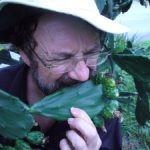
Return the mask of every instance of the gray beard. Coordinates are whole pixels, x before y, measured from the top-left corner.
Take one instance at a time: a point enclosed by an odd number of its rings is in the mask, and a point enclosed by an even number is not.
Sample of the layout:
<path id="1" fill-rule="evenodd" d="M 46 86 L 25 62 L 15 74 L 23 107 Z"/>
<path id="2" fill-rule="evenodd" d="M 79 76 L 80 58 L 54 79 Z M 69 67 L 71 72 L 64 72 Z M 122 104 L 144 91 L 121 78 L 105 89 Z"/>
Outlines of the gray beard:
<path id="1" fill-rule="evenodd" d="M 38 87 L 44 94 L 44 95 L 48 95 L 64 87 L 66 87 L 79 83 L 78 81 L 73 80 L 69 78 L 68 77 L 67 75 L 63 75 L 62 77 L 55 81 L 50 83 L 46 83 L 41 79 L 38 78 L 37 74 L 33 74 L 33 77 Z"/>
<path id="2" fill-rule="evenodd" d="M 76 80 L 74 80 L 70 78 L 69 77 L 67 73 L 63 74 L 60 78 L 55 81 L 50 83 L 46 83 L 46 82 L 39 78 L 40 76 L 37 71 L 38 69 L 38 68 L 37 64 L 34 63 L 31 68 L 31 71 L 33 79 L 38 87 L 43 93 L 46 96 L 62 88 L 74 85 L 80 83 L 82 83 Z M 91 69 L 90 70 L 90 78 L 91 78 L 95 75 L 95 71 Z"/>

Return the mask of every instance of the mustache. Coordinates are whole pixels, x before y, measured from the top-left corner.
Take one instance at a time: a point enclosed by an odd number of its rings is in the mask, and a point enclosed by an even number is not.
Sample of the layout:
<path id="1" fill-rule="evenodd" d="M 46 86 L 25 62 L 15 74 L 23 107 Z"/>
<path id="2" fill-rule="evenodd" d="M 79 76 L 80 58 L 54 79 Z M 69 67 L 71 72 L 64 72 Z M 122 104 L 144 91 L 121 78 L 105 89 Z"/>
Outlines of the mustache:
<path id="1" fill-rule="evenodd" d="M 83 82 L 76 80 L 70 78 L 66 72 L 65 74 L 64 74 L 58 79 L 52 83 L 50 83 L 46 86 L 42 86 L 39 88 L 43 90 L 42 91 L 46 94 L 44 95 L 48 95 L 52 93 L 57 91 L 58 90 L 66 87 L 73 86 L 73 85 L 83 83 Z M 90 68 L 90 72 L 89 79 L 91 79 L 95 76 L 96 72 L 97 71 L 95 71 L 91 69 Z M 42 85 L 42 84 L 43 83 L 39 84 Z"/>
<path id="2" fill-rule="evenodd" d="M 32 76 L 35 82 L 38 87 L 45 95 L 45 96 L 53 93 L 54 92 L 55 92 L 60 89 L 63 88 L 75 85 L 76 84 L 82 83 L 82 82 L 77 80 L 71 79 L 68 75 L 68 73 L 63 74 L 61 77 L 53 82 L 49 83 L 47 83 L 42 79 L 40 77 L 39 73 L 37 72 L 38 68 L 37 63 L 32 63 L 34 64 L 30 66 L 32 66 L 31 69 Z M 93 69 L 89 68 L 89 79 L 93 78 L 96 74 L 96 71 Z"/>
<path id="3" fill-rule="evenodd" d="M 57 82 L 61 85 L 64 86 L 68 86 L 80 83 L 83 83 L 81 81 L 75 80 L 70 78 L 66 72 L 64 75 L 63 75 L 57 80 L 55 81 Z M 90 79 L 91 79 L 96 75 L 96 71 L 95 70 L 89 69 L 90 70 L 89 73 L 90 71 L 89 78 Z"/>

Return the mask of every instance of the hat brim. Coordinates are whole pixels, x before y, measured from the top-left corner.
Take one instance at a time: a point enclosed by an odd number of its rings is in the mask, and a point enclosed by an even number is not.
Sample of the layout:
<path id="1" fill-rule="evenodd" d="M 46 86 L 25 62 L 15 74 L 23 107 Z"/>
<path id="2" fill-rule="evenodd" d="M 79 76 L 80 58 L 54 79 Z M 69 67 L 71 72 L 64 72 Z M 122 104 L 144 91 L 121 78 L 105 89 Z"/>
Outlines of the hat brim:
<path id="1" fill-rule="evenodd" d="M 93 1 L 95 0 L 79 0 L 81 1 L 73 0 L 33 0 L 1 0 L 0 3 L 0 7 L 2 10 L 2 7 L 6 5 L 11 3 L 14 4 L 18 4 L 35 7 L 36 8 L 41 8 L 41 9 L 53 11 L 61 13 L 69 14 L 80 18 L 86 21 L 98 29 L 107 32 L 117 34 L 128 32 L 129 29 L 126 27 L 120 24 L 101 15 L 98 10 L 95 2 Z"/>

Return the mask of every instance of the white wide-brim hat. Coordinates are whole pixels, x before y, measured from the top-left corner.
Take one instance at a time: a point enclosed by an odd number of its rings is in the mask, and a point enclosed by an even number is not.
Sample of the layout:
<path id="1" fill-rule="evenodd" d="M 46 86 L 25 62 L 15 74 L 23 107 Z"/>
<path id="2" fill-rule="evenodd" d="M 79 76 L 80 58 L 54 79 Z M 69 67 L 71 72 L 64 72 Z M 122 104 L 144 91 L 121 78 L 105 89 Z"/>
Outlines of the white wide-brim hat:
<path id="1" fill-rule="evenodd" d="M 36 8 L 41 8 L 41 9 L 53 11 L 61 13 L 69 14 L 80 18 L 86 21 L 98 29 L 101 30 L 111 33 L 115 33 L 116 34 L 128 32 L 128 28 L 116 22 L 101 15 L 97 7 L 95 0 L 0 0 L 0 12 L 6 4 L 18 4 L 35 7 Z"/>

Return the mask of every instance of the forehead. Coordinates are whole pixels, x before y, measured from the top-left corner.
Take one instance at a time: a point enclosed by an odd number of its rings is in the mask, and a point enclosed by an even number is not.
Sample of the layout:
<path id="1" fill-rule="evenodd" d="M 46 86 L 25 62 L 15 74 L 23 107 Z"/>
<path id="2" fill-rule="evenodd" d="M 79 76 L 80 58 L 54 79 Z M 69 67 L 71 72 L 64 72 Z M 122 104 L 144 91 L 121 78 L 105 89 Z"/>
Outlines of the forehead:
<path id="1" fill-rule="evenodd" d="M 68 15 L 56 13 L 51 13 L 49 14 L 45 14 L 40 17 L 39 20 L 36 31 L 35 30 L 34 36 L 39 45 L 46 47 L 43 49 L 47 49 L 47 48 L 55 50 L 56 50 L 58 46 L 59 51 L 61 46 L 61 48 L 65 47 L 67 50 L 67 46 L 68 47 L 76 49 L 81 43 L 88 46 L 89 45 L 93 43 L 97 40 L 99 40 L 99 35 L 97 30 L 89 24 L 86 22 L 78 18 Z"/>
<path id="2" fill-rule="evenodd" d="M 61 13 L 51 12 L 49 13 L 42 14 L 39 18 L 39 22 L 41 23 L 44 22 L 44 24 L 49 24 L 49 23 L 53 24 L 57 22 L 58 24 L 58 22 L 65 25 L 65 26 L 68 25 L 72 25 L 70 26 L 76 25 L 80 25 L 78 26 L 84 25 L 85 28 L 85 26 L 90 27 L 96 30 L 96 28 L 89 24 L 85 21 L 80 18 L 70 15 L 68 15 Z"/>

